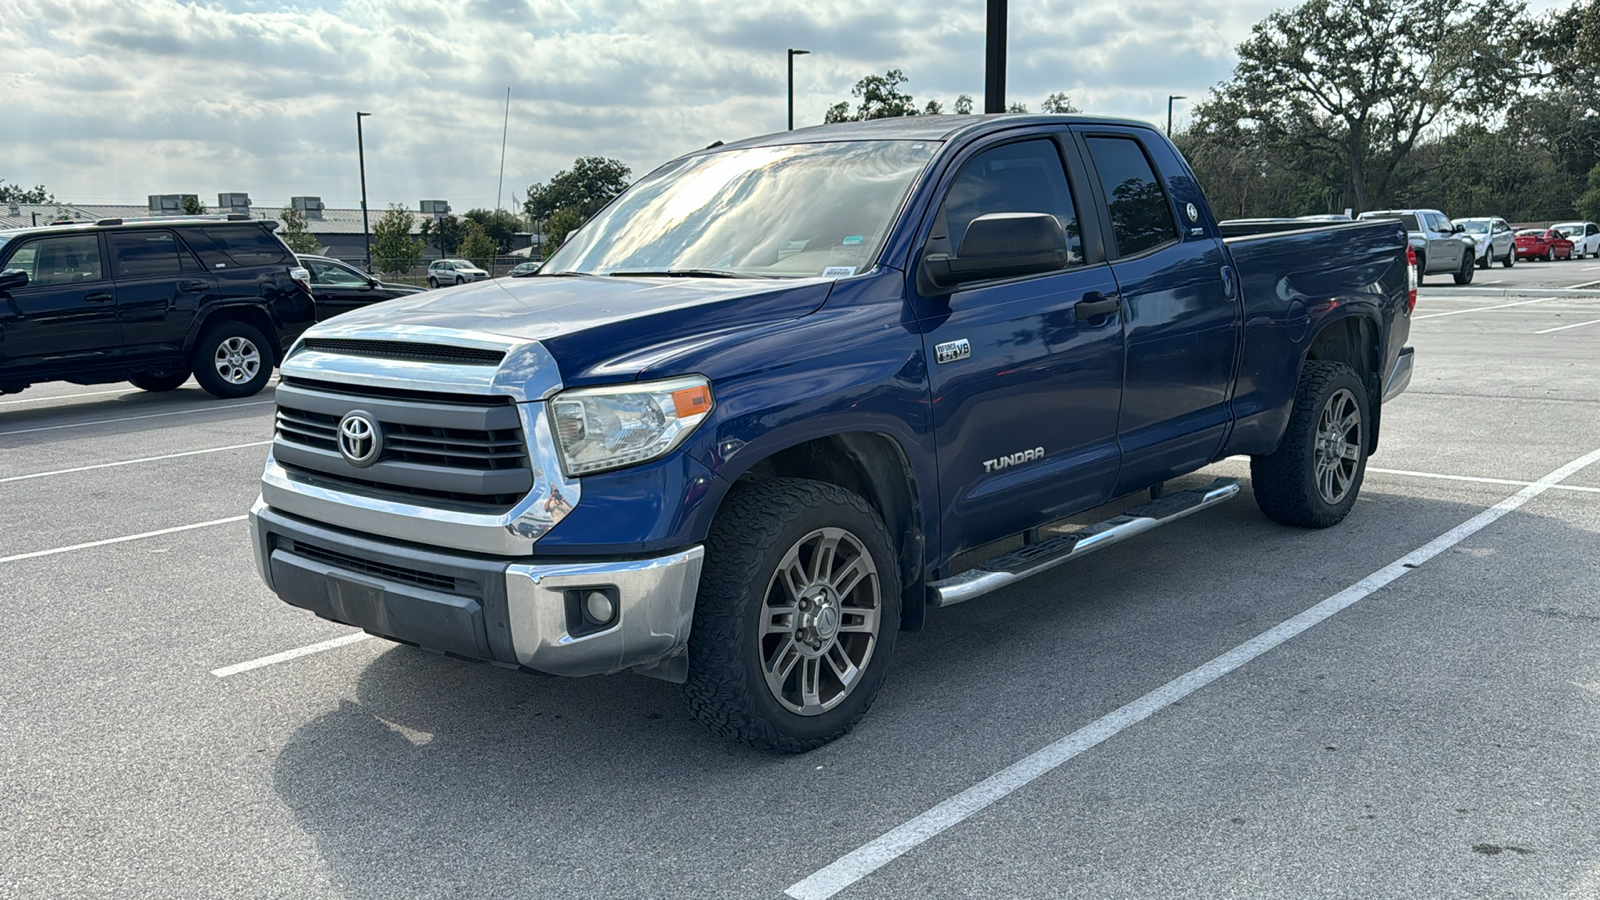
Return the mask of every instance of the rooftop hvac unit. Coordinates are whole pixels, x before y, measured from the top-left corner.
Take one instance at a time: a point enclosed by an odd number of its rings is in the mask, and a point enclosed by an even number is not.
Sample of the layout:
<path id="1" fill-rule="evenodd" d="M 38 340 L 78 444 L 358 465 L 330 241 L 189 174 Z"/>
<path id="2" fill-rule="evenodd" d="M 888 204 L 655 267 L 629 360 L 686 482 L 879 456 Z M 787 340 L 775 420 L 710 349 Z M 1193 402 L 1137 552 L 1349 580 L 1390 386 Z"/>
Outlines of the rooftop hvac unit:
<path id="1" fill-rule="evenodd" d="M 291 207 L 304 214 L 307 219 L 319 220 L 323 218 L 324 205 L 320 198 L 316 196 L 291 197 Z"/>
<path id="2" fill-rule="evenodd" d="M 218 210 L 224 210 L 248 213 L 251 203 L 248 193 L 236 192 L 232 193 L 218 193 Z"/>
<path id="3" fill-rule="evenodd" d="M 193 194 L 168 194 L 166 195 L 147 195 L 149 211 L 153 214 L 160 215 L 182 215 L 185 197 L 198 203 L 198 196 Z"/>
<path id="4" fill-rule="evenodd" d="M 450 213 L 451 209 L 449 203 L 443 200 L 420 200 L 420 212 L 425 215 L 431 215 L 437 217 L 441 217 Z"/>

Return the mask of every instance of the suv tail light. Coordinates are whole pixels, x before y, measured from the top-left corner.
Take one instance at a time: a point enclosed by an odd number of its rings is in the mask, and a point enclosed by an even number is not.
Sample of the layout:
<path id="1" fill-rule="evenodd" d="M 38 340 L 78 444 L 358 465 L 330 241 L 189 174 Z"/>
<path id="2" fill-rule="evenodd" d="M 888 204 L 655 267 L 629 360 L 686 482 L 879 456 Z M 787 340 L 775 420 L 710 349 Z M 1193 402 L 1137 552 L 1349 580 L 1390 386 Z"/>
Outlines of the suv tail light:
<path id="1" fill-rule="evenodd" d="M 312 293 L 309 270 L 302 266 L 294 266 L 289 269 L 289 274 L 292 280 L 298 283 L 308 294 Z"/>
<path id="2" fill-rule="evenodd" d="M 1418 298 L 1419 275 L 1418 270 L 1418 257 L 1414 248 L 1408 244 L 1406 251 L 1406 259 L 1408 275 L 1408 288 L 1407 307 L 1408 315 L 1414 311 Z"/>

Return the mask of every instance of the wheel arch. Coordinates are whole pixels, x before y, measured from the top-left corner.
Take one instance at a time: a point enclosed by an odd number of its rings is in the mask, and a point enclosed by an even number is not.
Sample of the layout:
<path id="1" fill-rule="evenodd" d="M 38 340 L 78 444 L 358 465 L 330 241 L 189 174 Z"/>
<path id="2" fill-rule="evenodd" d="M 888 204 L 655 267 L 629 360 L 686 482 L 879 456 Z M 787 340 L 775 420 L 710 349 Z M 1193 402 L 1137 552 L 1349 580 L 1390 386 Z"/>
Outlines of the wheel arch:
<path id="1" fill-rule="evenodd" d="M 1382 374 L 1379 361 L 1381 357 L 1378 344 L 1379 327 L 1369 315 L 1359 311 L 1352 312 L 1325 320 L 1309 341 L 1297 374 L 1297 379 L 1302 376 L 1308 363 L 1319 361 L 1343 363 L 1350 366 L 1361 379 L 1367 393 L 1370 427 L 1367 451 L 1369 455 L 1377 449 L 1382 402 Z"/>
<path id="2" fill-rule="evenodd" d="M 236 303 L 210 307 L 197 316 L 185 339 L 183 352 L 186 359 L 192 355 L 200 335 L 214 324 L 227 321 L 242 321 L 257 327 L 266 337 L 272 350 L 274 367 L 282 361 L 284 351 L 277 328 L 270 314 L 261 305 L 253 303 Z"/>
<path id="3" fill-rule="evenodd" d="M 904 447 L 893 435 L 876 431 L 853 431 L 815 437 L 785 446 L 747 464 L 739 473 L 724 472 L 728 485 L 787 477 L 802 478 L 833 484 L 861 496 L 882 518 L 897 554 L 902 586 L 901 631 L 917 631 L 923 625 L 925 606 L 923 577 L 926 536 L 923 531 L 921 500 L 913 467 Z M 726 497 L 718 500 L 719 510 Z"/>

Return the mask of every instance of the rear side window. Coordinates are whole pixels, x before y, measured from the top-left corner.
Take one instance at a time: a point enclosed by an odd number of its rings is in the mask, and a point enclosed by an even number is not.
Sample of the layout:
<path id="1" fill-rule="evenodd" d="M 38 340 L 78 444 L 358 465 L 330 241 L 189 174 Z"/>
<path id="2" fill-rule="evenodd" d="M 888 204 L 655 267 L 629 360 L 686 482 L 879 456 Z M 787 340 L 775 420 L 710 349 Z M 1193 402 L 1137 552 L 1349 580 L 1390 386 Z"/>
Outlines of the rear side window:
<path id="1" fill-rule="evenodd" d="M 1177 226 L 1166 195 L 1142 147 L 1130 138 L 1090 137 L 1086 142 L 1108 204 L 1113 232 L 1119 256 L 1132 256 L 1178 238 Z"/>
<path id="2" fill-rule="evenodd" d="M 183 268 L 181 250 L 173 233 L 162 231 L 135 231 L 108 235 L 113 254 L 115 278 L 130 278 L 178 274 Z"/>
<path id="3" fill-rule="evenodd" d="M 198 230 L 238 266 L 247 266 L 281 264 L 294 264 L 294 258 L 286 246 L 275 236 L 258 227 L 211 227 Z M 208 267 L 213 267 L 208 259 Z"/>
<path id="4" fill-rule="evenodd" d="M 68 236 L 49 237 L 31 241 L 20 246 L 3 268 L 20 269 L 28 273 L 30 287 L 56 286 L 99 281 L 104 278 L 104 274 L 98 237 L 94 234 L 80 234 Z"/>

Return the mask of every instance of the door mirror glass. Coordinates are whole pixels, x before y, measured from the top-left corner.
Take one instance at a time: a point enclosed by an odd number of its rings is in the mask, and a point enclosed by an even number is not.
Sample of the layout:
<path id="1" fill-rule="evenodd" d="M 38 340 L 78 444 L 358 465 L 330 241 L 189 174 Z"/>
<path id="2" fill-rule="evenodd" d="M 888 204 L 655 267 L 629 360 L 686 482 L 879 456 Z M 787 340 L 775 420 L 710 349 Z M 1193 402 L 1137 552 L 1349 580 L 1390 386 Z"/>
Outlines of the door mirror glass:
<path id="1" fill-rule="evenodd" d="M 0 273 L 0 290 L 9 290 L 25 286 L 29 280 L 28 272 L 21 269 L 7 269 Z"/>
<path id="2" fill-rule="evenodd" d="M 925 257 L 924 266 L 930 281 L 941 287 L 953 287 L 965 282 L 1049 272 L 1066 267 L 1069 260 L 1068 244 L 1065 233 L 1056 217 L 1046 213 L 993 213 L 979 216 L 968 225 L 956 257 L 932 252 Z"/>

